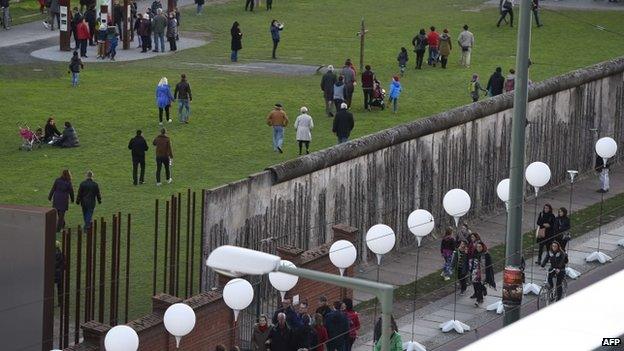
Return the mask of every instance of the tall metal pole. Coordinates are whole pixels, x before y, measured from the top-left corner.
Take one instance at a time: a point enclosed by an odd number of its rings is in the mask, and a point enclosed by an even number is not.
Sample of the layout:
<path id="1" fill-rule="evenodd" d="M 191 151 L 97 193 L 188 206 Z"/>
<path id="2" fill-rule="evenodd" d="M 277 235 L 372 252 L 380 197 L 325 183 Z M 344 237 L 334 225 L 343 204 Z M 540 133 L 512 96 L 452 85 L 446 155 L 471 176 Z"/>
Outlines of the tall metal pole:
<path id="1" fill-rule="evenodd" d="M 522 227 L 524 174 L 525 134 L 526 114 L 528 99 L 528 65 L 530 46 L 531 20 L 531 0 L 520 0 L 520 24 L 518 32 L 516 64 L 516 78 L 514 94 L 514 105 L 512 125 L 511 155 L 510 168 L 510 200 L 509 213 L 507 225 L 506 246 L 506 266 L 520 267 L 522 252 Z M 505 306 L 504 325 L 508 325 L 520 319 L 520 306 Z"/>

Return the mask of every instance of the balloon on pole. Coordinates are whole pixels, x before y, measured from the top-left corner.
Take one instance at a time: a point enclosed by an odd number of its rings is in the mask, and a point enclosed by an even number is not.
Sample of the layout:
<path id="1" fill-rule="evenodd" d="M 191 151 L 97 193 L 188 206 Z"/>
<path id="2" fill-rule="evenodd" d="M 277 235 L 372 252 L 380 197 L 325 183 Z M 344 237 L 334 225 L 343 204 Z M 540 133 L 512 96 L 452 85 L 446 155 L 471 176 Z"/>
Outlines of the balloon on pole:
<path id="1" fill-rule="evenodd" d="M 603 137 L 596 142 L 595 146 L 595 150 L 598 155 L 603 158 L 604 164 L 606 165 L 608 159 L 612 157 L 616 154 L 617 150 L 617 144 L 613 138 L 607 137 Z"/>
<path id="2" fill-rule="evenodd" d="M 249 306 L 253 300 L 254 292 L 252 285 L 246 280 L 240 278 L 236 278 L 229 281 L 225 286 L 223 290 L 223 298 L 225 303 L 234 311 L 235 321 L 236 321 L 240 311 L 243 310 Z"/>
<path id="3" fill-rule="evenodd" d="M 139 339 L 138 335 L 135 330 L 128 326 L 124 325 L 119 325 L 110 329 L 105 336 L 104 345 L 106 351 L 136 351 L 139 346 Z"/>
<path id="4" fill-rule="evenodd" d="M 296 276 L 280 272 L 270 272 L 269 275 L 269 280 L 271 284 L 275 289 L 279 291 L 282 299 L 283 300 L 287 291 L 291 290 L 296 285 L 298 281 L 298 277 Z M 296 266 L 291 262 L 287 260 L 281 260 L 280 265 L 292 268 L 296 268 Z"/>
<path id="5" fill-rule="evenodd" d="M 418 246 L 420 246 L 422 239 L 426 236 L 431 233 L 435 226 L 434 218 L 430 212 L 422 209 L 418 209 L 410 213 L 407 220 L 407 224 L 410 231 L 416 237 Z"/>
<path id="6" fill-rule="evenodd" d="M 367 246 L 371 251 L 377 255 L 378 264 L 381 264 L 381 257 L 385 254 L 391 251 L 394 246 L 396 241 L 396 237 L 394 231 L 388 226 L 384 224 L 376 224 L 370 228 L 367 232 L 366 237 L 366 242 Z"/>
<path id="7" fill-rule="evenodd" d="M 500 181 L 497 186 L 497 195 L 500 200 L 504 202 L 507 210 L 508 210 L 509 204 L 508 204 L 510 196 L 510 180 L 511 179 L 507 178 Z"/>
<path id="8" fill-rule="evenodd" d="M 355 263 L 357 256 L 357 251 L 354 245 L 350 241 L 344 240 L 338 240 L 331 245 L 329 253 L 329 257 L 332 264 L 338 268 L 340 272 L 341 276 L 343 276 L 345 270 Z"/>
<path id="9" fill-rule="evenodd" d="M 454 218 L 456 226 L 458 226 L 460 217 L 464 216 L 470 210 L 471 204 L 471 200 L 469 194 L 465 191 L 461 189 L 452 189 L 446 193 L 443 199 L 443 206 L 445 210 L 448 214 Z"/>
<path id="10" fill-rule="evenodd" d="M 194 310 L 186 304 L 182 303 L 176 303 L 167 308 L 163 318 L 163 322 L 166 329 L 169 333 L 175 337 L 176 341 L 176 348 L 179 348 L 180 341 L 182 337 L 188 335 L 194 328 L 196 321 L 196 316 Z"/>
<path id="11" fill-rule="evenodd" d="M 525 177 L 528 183 L 534 187 L 536 196 L 537 196 L 539 189 L 548 183 L 551 177 L 551 173 L 550 169 L 548 165 L 542 162 L 537 161 L 532 163 L 526 168 L 525 173 Z"/>

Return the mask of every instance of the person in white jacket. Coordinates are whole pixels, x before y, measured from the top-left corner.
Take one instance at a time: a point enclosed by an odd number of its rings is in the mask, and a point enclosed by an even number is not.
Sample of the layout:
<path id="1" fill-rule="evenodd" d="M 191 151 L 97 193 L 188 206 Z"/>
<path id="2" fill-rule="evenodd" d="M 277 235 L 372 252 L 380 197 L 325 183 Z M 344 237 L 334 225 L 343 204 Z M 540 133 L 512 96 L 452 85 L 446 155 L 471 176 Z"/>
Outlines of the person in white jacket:
<path id="1" fill-rule="evenodd" d="M 308 110 L 305 106 L 300 108 L 300 114 L 295 121 L 294 127 L 296 131 L 296 138 L 298 142 L 299 148 L 299 155 L 302 155 L 302 148 L 305 144 L 306 154 L 309 154 L 309 146 L 311 139 L 311 130 L 313 129 L 314 125 L 312 117 L 308 114 Z"/>

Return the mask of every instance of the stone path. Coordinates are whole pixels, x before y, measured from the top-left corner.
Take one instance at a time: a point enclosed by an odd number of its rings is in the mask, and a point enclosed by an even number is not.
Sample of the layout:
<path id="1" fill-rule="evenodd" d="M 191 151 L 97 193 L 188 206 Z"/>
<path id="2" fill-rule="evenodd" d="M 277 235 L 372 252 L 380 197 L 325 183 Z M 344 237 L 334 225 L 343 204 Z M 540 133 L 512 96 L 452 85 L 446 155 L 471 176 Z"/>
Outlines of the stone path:
<path id="1" fill-rule="evenodd" d="M 474 308 L 474 301 L 467 296 L 473 291 L 469 287 L 466 296 L 457 296 L 457 303 L 454 314 L 454 295 L 447 296 L 427 306 L 416 311 L 416 321 L 412 324 L 413 317 L 411 313 L 397 319 L 400 334 L 404 342 L 412 340 L 412 325 L 414 326 L 414 339 L 425 346 L 429 351 L 461 336 L 453 331 L 443 334 L 440 329 L 440 324 L 454 318 L 467 324 L 473 330 L 501 316 L 492 311 L 486 311 L 485 307 L 496 302 L 501 299 L 502 273 L 498 273 L 494 276 L 497 283 L 497 290 L 488 288 L 488 296 L 485 297 L 483 305 L 479 308 Z M 585 263 L 585 257 L 590 253 L 596 250 L 598 237 L 598 229 L 591 232 L 571 241 L 568 248 L 570 266 L 582 273 L 578 279 L 583 280 L 583 274 L 598 267 L 598 263 Z M 616 261 L 624 260 L 624 248 L 617 246 L 618 241 L 624 239 L 624 217 L 605 225 L 602 229 L 600 251 L 609 255 Z M 527 283 L 532 281 L 541 286 L 546 279 L 547 271 L 535 264 L 532 275 L 530 265 L 525 270 Z M 364 351 L 372 349 L 372 331 L 361 335 L 353 348 L 357 351 Z M 535 295 L 524 295 L 523 304 L 537 303 Z"/>

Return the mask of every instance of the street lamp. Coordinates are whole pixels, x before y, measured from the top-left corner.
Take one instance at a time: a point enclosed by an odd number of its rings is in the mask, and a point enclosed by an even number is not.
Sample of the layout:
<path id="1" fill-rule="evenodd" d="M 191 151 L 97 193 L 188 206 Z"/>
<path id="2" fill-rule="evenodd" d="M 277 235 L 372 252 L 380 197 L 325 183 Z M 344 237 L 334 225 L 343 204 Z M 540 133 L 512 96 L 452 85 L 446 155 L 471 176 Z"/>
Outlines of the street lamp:
<path id="1" fill-rule="evenodd" d="M 125 325 L 119 325 L 110 329 L 107 333 L 105 337 L 104 343 L 104 347 L 106 351 L 137 351 L 139 344 L 139 338 L 135 330 Z"/>
<path id="2" fill-rule="evenodd" d="M 333 265 L 339 268 L 340 274 L 343 277 L 345 270 L 355 263 L 357 256 L 357 251 L 354 245 L 350 241 L 344 240 L 338 240 L 331 245 L 329 252 L 329 258 Z"/>
<path id="3" fill-rule="evenodd" d="M 176 341 L 176 348 L 179 348 L 180 341 L 182 337 L 188 335 L 194 328 L 196 321 L 196 316 L 194 310 L 186 304 L 182 303 L 176 303 L 167 308 L 163 318 L 164 325 L 167 331 L 175 337 Z"/>
<path id="4" fill-rule="evenodd" d="M 282 272 L 317 281 L 366 292 L 375 295 L 381 303 L 382 315 L 382 326 L 381 351 L 389 351 L 389 341 L 390 317 L 393 305 L 393 286 L 355 278 L 347 277 L 306 269 L 289 267 L 285 265 L 280 265 L 280 257 L 266 253 L 238 247 L 226 245 L 219 247 L 212 251 L 205 264 L 221 274 L 232 276 L 238 276 L 246 274 L 253 275 L 267 274 L 273 272 Z"/>

